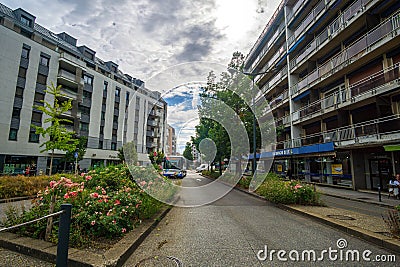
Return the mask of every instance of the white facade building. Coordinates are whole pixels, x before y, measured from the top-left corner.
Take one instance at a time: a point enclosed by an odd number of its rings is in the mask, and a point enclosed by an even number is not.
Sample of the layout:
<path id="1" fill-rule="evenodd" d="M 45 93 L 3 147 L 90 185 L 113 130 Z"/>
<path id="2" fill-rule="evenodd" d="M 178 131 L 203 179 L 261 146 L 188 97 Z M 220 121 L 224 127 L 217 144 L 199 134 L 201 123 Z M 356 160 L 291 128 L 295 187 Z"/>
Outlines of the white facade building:
<path id="1" fill-rule="evenodd" d="M 42 125 L 47 116 L 32 107 L 41 104 L 40 100 L 52 102 L 51 95 L 45 93 L 47 84 L 62 85 L 62 92 L 73 101 L 73 108 L 63 115 L 74 123 L 65 126 L 81 136 L 86 136 L 88 141 L 85 157 L 79 164 L 82 169 L 95 165 L 106 164 L 117 160 L 118 150 L 124 143 L 132 141 L 136 144 L 140 163 L 148 161 L 147 155 L 150 151 L 163 150 L 166 144 L 166 119 L 167 105 L 158 92 L 154 92 L 145 88 L 144 82 L 121 72 L 117 64 L 111 61 L 104 62 L 95 56 L 96 52 L 85 46 L 77 46 L 77 40 L 66 33 L 56 34 L 35 23 L 35 17 L 22 9 L 12 10 L 0 3 L 0 77 L 1 81 L 0 100 L 0 173 L 20 173 L 28 164 L 38 171 L 47 169 L 48 153 L 41 153 L 44 138 L 36 135 L 30 124 Z M 56 155 L 55 170 L 57 170 L 57 164 L 61 164 L 63 153 Z"/>

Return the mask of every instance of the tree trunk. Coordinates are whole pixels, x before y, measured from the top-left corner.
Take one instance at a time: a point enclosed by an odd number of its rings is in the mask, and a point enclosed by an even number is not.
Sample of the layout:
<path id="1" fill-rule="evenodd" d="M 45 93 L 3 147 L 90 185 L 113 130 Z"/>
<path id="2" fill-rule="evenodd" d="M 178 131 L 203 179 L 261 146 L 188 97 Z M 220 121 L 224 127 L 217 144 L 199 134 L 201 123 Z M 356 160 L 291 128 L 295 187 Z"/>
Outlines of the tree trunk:
<path id="1" fill-rule="evenodd" d="M 51 235 L 53 221 L 53 217 L 49 217 L 47 220 L 47 223 L 45 235 L 45 240 L 48 241 L 49 239 L 50 233 Z M 52 214 L 54 211 L 56 199 L 56 195 L 52 195 L 51 200 L 49 212 L 49 214 Z"/>
<path id="2" fill-rule="evenodd" d="M 53 148 L 51 155 L 50 163 L 49 176 L 53 175 L 52 174 L 53 159 L 54 154 L 54 150 Z"/>
<path id="3" fill-rule="evenodd" d="M 220 158 L 219 161 L 219 174 L 222 175 L 222 163 Z"/>

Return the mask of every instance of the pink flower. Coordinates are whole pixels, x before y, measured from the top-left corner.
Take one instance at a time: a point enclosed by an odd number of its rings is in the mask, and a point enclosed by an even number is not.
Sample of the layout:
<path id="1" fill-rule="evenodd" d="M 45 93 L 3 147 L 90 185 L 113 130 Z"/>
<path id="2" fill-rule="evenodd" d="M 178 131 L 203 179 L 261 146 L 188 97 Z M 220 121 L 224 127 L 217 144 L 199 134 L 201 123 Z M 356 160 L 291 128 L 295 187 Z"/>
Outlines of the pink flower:
<path id="1" fill-rule="evenodd" d="M 153 156 L 157 156 L 157 152 L 155 150 L 153 153 Z"/>
<path id="2" fill-rule="evenodd" d="M 84 174 L 83 172 L 79 175 L 83 177 L 84 175 L 85 177 L 85 172 Z"/>
<path id="3" fill-rule="evenodd" d="M 115 219 L 111 222 L 114 224 L 116 224 L 116 220 Z"/>
<path id="4" fill-rule="evenodd" d="M 58 183 L 55 181 L 51 181 L 50 183 L 50 187 L 52 188 Z"/>
<path id="5" fill-rule="evenodd" d="M 99 196 L 100 195 L 96 192 L 92 193 L 89 195 L 93 198 L 98 198 Z"/>
<path id="6" fill-rule="evenodd" d="M 64 199 L 69 199 L 70 197 L 68 193 L 67 192 L 64 196 Z"/>
<path id="7" fill-rule="evenodd" d="M 78 192 L 74 191 L 69 193 L 71 197 L 76 197 L 77 195 L 77 193 Z"/>
<path id="8" fill-rule="evenodd" d="M 92 176 L 89 176 L 89 175 L 85 177 L 86 181 L 88 181 L 92 179 Z"/>
<path id="9" fill-rule="evenodd" d="M 94 221 L 95 220 L 91 221 L 91 224 L 92 226 L 95 225 L 96 222 Z"/>
<path id="10" fill-rule="evenodd" d="M 126 228 L 122 228 L 122 233 L 125 233 L 126 232 Z"/>
<path id="11" fill-rule="evenodd" d="M 120 203 L 121 205 L 120 200 L 116 199 L 114 203 L 114 205 L 120 205 Z"/>
<path id="12" fill-rule="evenodd" d="M 102 189 L 102 194 L 105 195 L 106 193 L 106 191 L 103 187 Z"/>
<path id="13" fill-rule="evenodd" d="M 138 209 L 140 205 L 139 203 L 137 204 L 136 205 L 136 209 Z"/>
<path id="14" fill-rule="evenodd" d="M 142 185 L 142 187 L 146 185 L 146 181 L 142 181 L 138 184 L 140 184 L 141 187 Z"/>
<path id="15" fill-rule="evenodd" d="M 296 190 L 300 188 L 301 188 L 303 187 L 299 184 L 297 184 L 294 186 L 294 190 L 295 188 Z"/>

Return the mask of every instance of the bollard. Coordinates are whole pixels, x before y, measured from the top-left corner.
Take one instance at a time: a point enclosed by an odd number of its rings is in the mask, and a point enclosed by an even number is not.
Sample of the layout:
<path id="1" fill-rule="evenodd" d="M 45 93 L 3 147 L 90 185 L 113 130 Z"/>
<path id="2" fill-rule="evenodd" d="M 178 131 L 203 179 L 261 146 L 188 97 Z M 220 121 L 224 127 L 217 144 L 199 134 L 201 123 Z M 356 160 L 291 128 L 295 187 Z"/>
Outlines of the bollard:
<path id="1" fill-rule="evenodd" d="M 60 209 L 64 211 L 60 216 L 59 224 L 58 243 L 57 249 L 56 266 L 59 267 L 67 267 L 68 256 L 69 236 L 70 231 L 71 215 L 72 205 L 70 204 L 62 204 Z"/>
<path id="2" fill-rule="evenodd" d="M 382 186 L 378 185 L 378 190 L 379 202 L 383 201 L 381 199 L 381 187 Z"/>

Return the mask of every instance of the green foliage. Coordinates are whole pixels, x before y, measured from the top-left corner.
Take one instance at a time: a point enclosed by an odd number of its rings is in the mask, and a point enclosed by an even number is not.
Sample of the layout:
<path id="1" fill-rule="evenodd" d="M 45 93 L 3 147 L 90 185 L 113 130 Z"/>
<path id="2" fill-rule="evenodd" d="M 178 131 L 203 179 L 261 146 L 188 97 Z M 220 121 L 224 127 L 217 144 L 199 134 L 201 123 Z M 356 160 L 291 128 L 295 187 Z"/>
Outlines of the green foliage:
<path id="1" fill-rule="evenodd" d="M 50 103 L 42 100 L 43 106 L 39 105 L 35 105 L 34 108 L 42 112 L 49 117 L 44 120 L 43 125 L 48 124 L 50 125 L 46 127 L 32 125 L 30 126 L 36 130 L 36 134 L 40 134 L 44 138 L 48 137 L 47 141 L 43 142 L 40 146 L 45 148 L 41 150 L 41 153 L 47 151 L 51 151 L 50 176 L 51 173 L 54 150 L 69 151 L 75 151 L 78 141 L 74 137 L 75 133 L 72 131 L 68 131 L 64 125 L 64 123 L 71 123 L 73 122 L 67 119 L 62 119 L 62 114 L 66 112 L 72 108 L 72 98 L 59 103 L 61 98 L 66 97 L 61 92 L 61 84 L 56 88 L 52 82 L 51 86 L 47 86 L 46 92 L 54 97 L 54 103 Z"/>
<path id="2" fill-rule="evenodd" d="M 125 163 L 131 166 L 132 165 L 136 165 L 138 158 L 136 146 L 134 142 L 133 141 L 131 142 L 125 143 L 122 147 L 118 149 L 118 157 L 121 162 L 127 162 Z"/>
<path id="3" fill-rule="evenodd" d="M 189 142 L 187 142 L 184 150 L 183 155 L 186 159 L 191 160 L 193 160 L 192 149 L 192 144 Z"/>
<path id="4" fill-rule="evenodd" d="M 163 152 L 161 151 L 153 151 L 155 152 L 150 152 L 149 155 L 150 161 L 151 159 L 152 164 L 156 164 L 158 165 L 162 164 L 163 161 L 165 156 Z"/>
<path id="5" fill-rule="evenodd" d="M 389 232 L 395 237 L 400 238 L 400 205 L 397 206 L 393 208 L 395 209 L 389 209 L 387 212 L 387 216 L 386 218 L 382 216 L 383 219 L 388 228 Z"/>
<path id="6" fill-rule="evenodd" d="M 66 152 L 65 159 L 68 162 L 73 162 L 76 160 L 74 156 L 75 152 L 78 152 L 78 156 L 77 161 L 78 161 L 82 160 L 86 152 L 87 144 L 87 137 L 85 136 L 79 136 L 77 140 L 76 146 L 74 150 L 69 150 Z"/>
<path id="7" fill-rule="evenodd" d="M 70 243 L 72 247 L 78 247 L 85 246 L 91 240 L 105 238 L 117 238 L 134 229 L 144 219 L 151 217 L 164 205 L 145 193 L 135 182 L 127 166 L 123 164 L 106 168 L 97 168 L 90 171 L 87 175 L 71 178 L 52 176 L 53 180 L 48 185 L 39 192 L 32 208 L 28 211 L 23 212 L 19 217 L 11 210 L 7 216 L 6 226 L 31 220 L 48 214 L 52 195 L 56 197 L 55 211 L 59 210 L 62 203 L 71 203 L 73 207 L 72 214 L 71 237 Z M 26 226 L 18 230 L 19 234 L 40 238 L 44 237 L 47 222 L 43 221 Z M 132 172 L 136 175 L 150 176 L 155 173 L 150 174 L 141 167 L 135 166 Z M 166 183 L 157 189 L 165 194 L 173 194 Z M 55 227 L 50 238 L 52 242 L 57 242 L 57 227 Z"/>
<path id="8" fill-rule="evenodd" d="M 256 191 L 260 195 L 264 197 L 268 200 L 274 203 L 287 204 L 315 205 L 321 205 L 319 198 L 319 194 L 314 191 L 313 187 L 307 184 L 303 184 L 298 181 L 282 181 L 277 174 L 269 173 L 264 181 Z"/>

